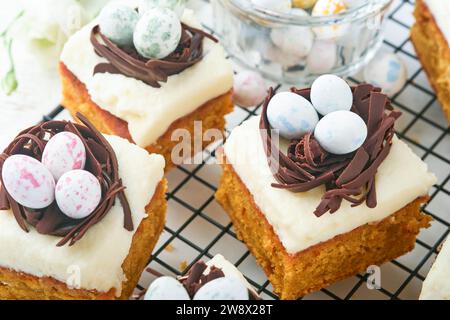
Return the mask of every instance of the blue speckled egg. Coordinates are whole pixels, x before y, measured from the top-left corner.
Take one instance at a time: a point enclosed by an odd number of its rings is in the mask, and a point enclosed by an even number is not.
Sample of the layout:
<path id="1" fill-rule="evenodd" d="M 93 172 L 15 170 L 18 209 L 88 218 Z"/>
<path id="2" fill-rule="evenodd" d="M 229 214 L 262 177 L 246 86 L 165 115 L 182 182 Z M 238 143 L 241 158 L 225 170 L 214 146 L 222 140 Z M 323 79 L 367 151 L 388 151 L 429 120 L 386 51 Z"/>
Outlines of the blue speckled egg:
<path id="1" fill-rule="evenodd" d="M 239 279 L 235 277 L 221 277 L 223 278 L 218 278 L 207 283 L 199 289 L 195 295 L 193 300 L 249 300 L 249 296 L 248 289 L 244 283 Z"/>
<path id="2" fill-rule="evenodd" d="M 143 56 L 150 59 L 163 59 L 172 53 L 177 47 L 180 41 L 182 28 L 178 16 L 172 11 L 166 8 L 155 8 L 147 11 L 140 19 L 136 26 L 134 34 L 134 44 L 137 51 Z"/>
<path id="3" fill-rule="evenodd" d="M 166 276 L 158 278 L 152 282 L 145 295 L 143 300 L 191 300 L 186 290 L 182 284 L 174 278 Z"/>
<path id="4" fill-rule="evenodd" d="M 361 117 L 354 112 L 341 110 L 333 112 L 326 115 L 320 120 L 315 129 L 314 134 L 315 137 L 321 146 L 327 151 L 331 153 L 340 155 L 352 152 L 358 149 L 365 142 L 367 135 L 367 126 Z"/>
<path id="5" fill-rule="evenodd" d="M 381 88 L 382 88 L 383 92 L 391 96 L 397 93 L 402 89 L 406 82 L 407 76 L 407 71 L 404 63 L 395 53 L 385 53 L 384 54 L 380 54 L 367 65 L 364 70 L 364 75 L 365 81 Z"/>
<path id="6" fill-rule="evenodd" d="M 283 137 L 289 139 L 299 139 L 305 134 L 313 131 L 319 120 L 318 115 L 311 103 L 306 99 L 299 95 L 291 92 L 281 92 L 272 97 L 267 108 L 267 117 L 272 128 L 279 130 L 279 134 Z"/>
<path id="7" fill-rule="evenodd" d="M 149 10 L 155 8 L 167 8 L 173 11 L 180 17 L 181 17 L 183 13 L 186 6 L 186 0 L 140 0 L 138 9 L 140 14 L 142 15 L 143 14 Z"/>
<path id="8" fill-rule="evenodd" d="M 139 19 L 138 13 L 131 7 L 125 5 L 115 4 L 113 5 L 109 5 L 104 8 L 100 14 L 99 19 L 99 24 L 101 32 L 114 43 L 122 47 L 131 47 L 133 44 L 133 35 L 135 27 Z"/>
<path id="9" fill-rule="evenodd" d="M 327 74 L 319 77 L 314 81 L 311 87 L 311 102 L 316 110 L 322 115 L 325 115 L 332 112 L 340 110 L 350 110 L 353 103 L 353 95 L 350 87 L 345 80 L 337 76 L 331 74 Z"/>

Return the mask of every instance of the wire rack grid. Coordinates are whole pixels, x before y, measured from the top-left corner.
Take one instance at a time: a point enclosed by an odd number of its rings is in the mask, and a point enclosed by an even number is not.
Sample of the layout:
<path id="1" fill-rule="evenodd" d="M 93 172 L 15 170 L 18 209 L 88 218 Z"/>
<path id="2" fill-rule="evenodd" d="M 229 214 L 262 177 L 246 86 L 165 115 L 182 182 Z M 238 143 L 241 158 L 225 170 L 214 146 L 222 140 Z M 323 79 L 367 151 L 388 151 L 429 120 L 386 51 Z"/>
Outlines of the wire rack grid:
<path id="1" fill-rule="evenodd" d="M 422 283 L 437 253 L 439 247 L 450 231 L 450 138 L 448 125 L 412 47 L 409 37 L 409 30 L 414 21 L 412 15 L 414 0 L 395 0 L 387 17 L 386 27 L 387 31 L 382 50 L 396 52 L 406 64 L 408 69 L 408 80 L 403 89 L 392 98 L 393 105 L 404 113 L 396 128 L 398 136 L 406 142 L 428 165 L 438 178 L 438 182 L 432 189 L 429 202 L 423 207 L 423 211 L 432 216 L 434 220 L 430 228 L 421 232 L 418 237 L 415 249 L 406 255 L 380 266 L 382 289 L 371 290 L 366 286 L 367 274 L 359 274 L 302 298 L 309 299 L 418 299 Z M 243 243 L 237 240 L 232 224 L 225 213 L 215 201 L 214 196 L 219 180 L 221 171 L 215 160 L 216 151 L 224 142 L 215 142 L 203 152 L 203 162 L 198 165 L 182 165 L 168 173 L 169 189 L 167 196 L 169 204 L 167 224 L 149 263 L 149 267 L 163 274 L 170 275 L 181 275 L 200 259 L 207 260 L 220 253 L 237 266 L 264 299 L 277 299 L 269 282 Z M 251 117 L 259 114 L 260 106 L 252 108 L 236 107 L 235 111 L 227 117 L 226 136 L 233 128 Z M 208 0 L 194 0 L 189 3 L 199 14 L 202 19 L 203 27 L 213 33 L 211 5 Z M 135 291 L 136 296 L 148 287 L 155 276 L 148 272 L 144 272 Z M 43 119 L 68 118 L 67 114 L 62 107 L 58 107 Z M 356 84 L 363 80 L 359 74 L 348 79 Z M 278 89 L 288 89 L 282 84 L 272 82 L 272 86 Z"/>

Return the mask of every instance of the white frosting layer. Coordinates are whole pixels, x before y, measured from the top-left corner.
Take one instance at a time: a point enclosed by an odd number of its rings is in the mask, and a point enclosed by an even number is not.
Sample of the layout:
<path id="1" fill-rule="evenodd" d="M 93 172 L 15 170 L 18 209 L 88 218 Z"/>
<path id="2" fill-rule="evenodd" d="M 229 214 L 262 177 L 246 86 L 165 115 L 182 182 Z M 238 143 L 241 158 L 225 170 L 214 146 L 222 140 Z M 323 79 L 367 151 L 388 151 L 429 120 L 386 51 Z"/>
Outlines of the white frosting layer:
<path id="1" fill-rule="evenodd" d="M 424 1 L 433 15 L 441 31 L 446 39 L 448 44 L 450 45 L 450 2 L 447 0 L 424 0 Z"/>
<path id="2" fill-rule="evenodd" d="M 294 254 L 316 244 L 331 239 L 337 235 L 345 233 L 365 224 L 381 220 L 403 207 L 420 196 L 426 195 L 429 189 L 436 181 L 435 176 L 427 171 L 427 165 L 417 157 L 405 143 L 395 138 L 392 147 L 388 156 L 379 168 L 376 178 L 376 185 L 378 204 L 375 208 L 371 209 L 364 204 L 352 209 L 348 201 L 344 201 L 338 211 L 332 215 L 328 213 L 319 218 L 314 215 L 313 211 L 318 205 L 325 190 L 323 186 L 301 193 L 296 193 L 271 187 L 271 184 L 276 182 L 272 175 L 266 159 L 259 128 L 259 117 L 254 117 L 233 130 L 225 145 L 225 154 L 234 169 L 253 196 L 255 202 L 272 226 L 288 253 Z"/>
<path id="3" fill-rule="evenodd" d="M 94 21 L 73 36 L 66 44 L 60 59 L 68 68 L 86 87 L 93 101 L 103 109 L 128 122 L 128 126 L 131 136 L 136 144 L 145 147 L 155 142 L 168 128 L 172 122 L 194 111 L 204 103 L 229 91 L 233 84 L 233 73 L 231 65 L 226 59 L 222 46 L 208 39 L 204 39 L 204 57 L 200 62 L 176 75 L 170 76 L 166 83 L 161 83 L 162 88 L 154 88 L 141 81 L 123 75 L 106 73 L 93 75 L 94 67 L 98 64 L 107 61 L 96 54 L 89 40 L 91 28 L 99 22 Z M 194 27 L 200 27 L 190 10 L 186 10 L 182 19 L 185 23 Z"/>
<path id="4" fill-rule="evenodd" d="M 121 294 L 122 281 L 126 280 L 121 266 L 130 251 L 133 236 L 141 222 L 147 215 L 145 211 L 146 206 L 152 198 L 156 188 L 163 177 L 165 162 L 163 157 L 159 155 L 150 155 L 144 150 L 119 137 L 106 136 L 116 153 L 119 166 L 119 173 L 125 187 L 125 192 L 130 204 L 135 229 L 131 233 L 123 228 L 124 215 L 120 201 L 117 201 L 105 218 L 91 228 L 81 240 L 71 247 L 67 245 L 62 247 L 55 247 L 61 238 L 37 233 L 35 229 L 31 229 L 29 233 L 25 233 L 18 225 L 11 211 L 0 211 L 0 267 L 7 268 L 39 277 L 47 276 L 68 284 L 74 284 L 75 277 L 79 270 L 80 279 L 79 284 L 82 289 L 95 290 L 102 292 L 106 292 L 115 287 L 117 296 Z"/>
<path id="5" fill-rule="evenodd" d="M 420 297 L 421 300 L 450 300 L 450 239 L 447 239 L 442 248 L 436 260 L 430 270 L 423 284 L 423 285 Z"/>

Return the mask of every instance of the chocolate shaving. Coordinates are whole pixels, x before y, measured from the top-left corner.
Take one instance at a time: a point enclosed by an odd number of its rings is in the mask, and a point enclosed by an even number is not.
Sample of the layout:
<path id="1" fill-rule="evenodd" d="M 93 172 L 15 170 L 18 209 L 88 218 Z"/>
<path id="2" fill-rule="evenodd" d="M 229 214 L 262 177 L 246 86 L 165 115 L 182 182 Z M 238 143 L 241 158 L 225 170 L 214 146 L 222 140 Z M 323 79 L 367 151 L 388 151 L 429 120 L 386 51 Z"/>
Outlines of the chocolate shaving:
<path id="1" fill-rule="evenodd" d="M 11 209 L 19 226 L 27 233 L 29 224 L 42 234 L 63 237 L 56 246 L 62 246 L 68 243 L 70 247 L 81 239 L 91 227 L 103 219 L 115 203 L 116 196 L 120 200 L 124 214 L 124 228 L 130 232 L 134 229 L 130 207 L 124 192 L 124 187 L 119 175 L 117 158 L 112 147 L 100 132 L 82 115 L 78 112 L 77 117 L 85 126 L 65 121 L 51 121 L 40 124 L 25 130 L 16 137 L 0 156 L 0 172 L 5 161 L 10 155 L 21 154 L 30 156 L 40 161 L 46 144 L 50 138 L 59 133 L 65 131 L 76 134 L 83 142 L 86 150 L 86 162 L 85 169 L 93 174 L 99 181 L 102 188 L 102 200 L 95 210 L 87 217 L 83 219 L 72 219 L 62 213 L 55 201 L 48 207 L 40 210 L 34 210 L 21 206 L 10 196 L 4 187 L 0 186 L 0 210 L 6 210 Z"/>
<path id="2" fill-rule="evenodd" d="M 104 35 L 102 34 L 99 25 L 95 26 L 92 30 L 90 40 L 97 54 L 106 59 L 109 63 L 100 63 L 94 69 L 93 74 L 100 73 L 122 74 L 140 80 L 153 87 L 158 88 L 162 86 L 158 82 L 166 82 L 169 76 L 177 74 L 190 67 L 202 60 L 203 56 L 203 39 L 208 38 L 216 42 L 218 40 L 211 35 L 199 29 L 194 28 L 182 23 L 182 34 L 180 42 L 175 51 L 167 57 L 163 59 L 147 59 L 138 54 L 135 48 L 121 48 L 115 44 Z"/>
<path id="3" fill-rule="evenodd" d="M 267 106 L 274 93 L 273 89 L 270 89 L 269 94 L 264 103 L 260 123 L 261 134 L 269 165 L 277 182 L 271 185 L 274 187 L 288 190 L 292 192 L 303 192 L 308 191 L 321 185 L 325 185 L 326 191 L 314 213 L 318 218 L 327 212 L 333 213 L 338 210 L 343 200 L 351 202 L 353 206 L 357 206 L 365 202 L 368 207 L 372 208 L 377 205 L 375 185 L 375 176 L 379 167 L 389 153 L 394 133 L 394 122 L 400 117 L 401 112 L 392 110 L 388 97 L 380 92 L 381 90 L 369 84 L 362 84 L 352 88 L 354 102 L 351 110 L 362 117 L 368 127 L 368 135 L 363 145 L 357 151 L 344 155 L 337 155 L 329 153 L 322 148 L 314 137 L 312 133 L 308 133 L 299 140 L 292 140 L 285 155 L 273 144 L 269 122 L 267 116 Z M 310 89 L 299 89 L 292 88 L 291 91 L 305 98 L 310 100 Z"/>

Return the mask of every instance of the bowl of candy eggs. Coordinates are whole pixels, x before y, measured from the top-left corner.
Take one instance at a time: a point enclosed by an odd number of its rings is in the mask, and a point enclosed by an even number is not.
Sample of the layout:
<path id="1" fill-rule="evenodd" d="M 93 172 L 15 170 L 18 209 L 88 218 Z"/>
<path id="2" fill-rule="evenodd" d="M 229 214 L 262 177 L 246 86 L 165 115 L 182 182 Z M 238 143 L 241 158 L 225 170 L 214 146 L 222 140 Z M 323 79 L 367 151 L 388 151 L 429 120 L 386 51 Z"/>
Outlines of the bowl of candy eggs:
<path id="1" fill-rule="evenodd" d="M 384 17 L 393 0 L 213 0 L 215 30 L 231 57 L 246 67 L 259 72 L 273 81 L 300 85 L 309 85 L 318 75 L 329 73 L 344 77 L 355 73 L 372 59 L 382 42 Z"/>

